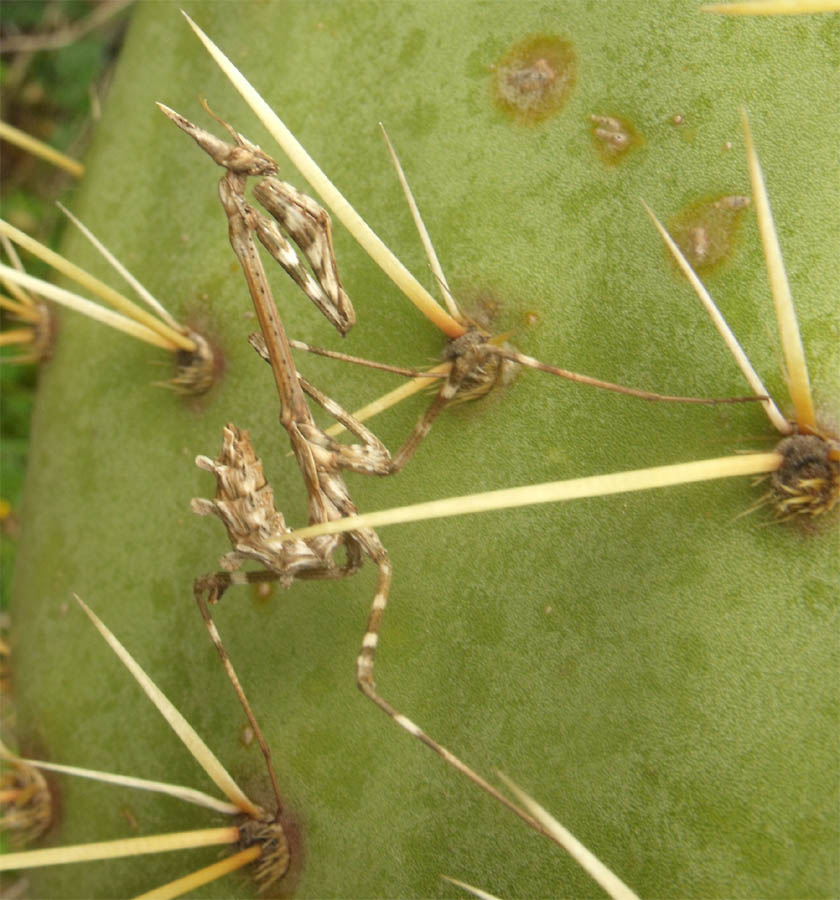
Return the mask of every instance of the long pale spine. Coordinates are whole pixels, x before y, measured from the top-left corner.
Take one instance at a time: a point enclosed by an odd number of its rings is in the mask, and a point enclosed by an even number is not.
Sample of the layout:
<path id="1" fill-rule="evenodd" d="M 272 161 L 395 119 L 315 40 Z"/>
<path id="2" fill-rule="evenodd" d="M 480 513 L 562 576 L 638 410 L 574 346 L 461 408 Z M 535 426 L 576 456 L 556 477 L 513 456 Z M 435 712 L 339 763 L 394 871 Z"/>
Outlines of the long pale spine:
<path id="1" fill-rule="evenodd" d="M 236 826 L 132 838 L 63 847 L 55 847 L 0 855 L 0 871 L 4 871 L 77 862 L 82 862 L 156 853 L 236 842 L 239 838 L 239 830 Z"/>
<path id="2" fill-rule="evenodd" d="M 769 399 L 762 401 L 762 405 L 772 424 L 784 435 L 793 431 L 790 424 L 772 400 L 760 377 L 709 293 L 674 240 L 643 199 L 642 204 L 678 265 L 685 275 L 710 317 L 712 322 L 748 383 L 757 396 L 765 395 Z"/>
<path id="3" fill-rule="evenodd" d="M 127 269 L 83 223 L 61 203 L 57 202 L 58 207 L 82 233 L 89 241 L 147 304 L 170 326 L 176 330 L 182 330 L 180 326 L 163 306 Z"/>
<path id="4" fill-rule="evenodd" d="M 171 341 L 134 320 L 101 306 L 62 288 L 0 263 L 0 276 L 25 287 L 38 295 L 72 309 L 107 326 L 143 341 L 171 352 L 177 349 Z"/>
<path id="5" fill-rule="evenodd" d="M 391 141 L 383 124 L 379 124 L 399 180 L 405 198 L 425 251 L 430 268 L 437 281 L 443 295 L 446 306 L 453 318 L 461 321 L 462 317 L 449 288 L 447 281 L 430 236 L 423 220 L 401 164 Z"/>
<path id="6" fill-rule="evenodd" d="M 741 115 L 745 137 L 749 169 L 757 217 L 777 320 L 788 378 L 788 385 L 797 423 L 803 430 L 812 430 L 817 426 L 804 350 L 776 230 L 774 224 L 768 196 L 759 160 L 753 142 L 746 113 L 742 108 Z"/>
<path id="7" fill-rule="evenodd" d="M 234 804 L 223 801 L 195 789 L 173 784 L 83 768 L 8 755 L 7 758 L 15 760 L 40 769 L 65 774 L 136 789 L 166 794 L 175 798 L 228 815 L 240 814 L 242 809 Z"/>
<path id="8" fill-rule="evenodd" d="M 747 0 L 747 2 L 715 3 L 702 6 L 700 11 L 720 14 L 738 16 L 765 15 L 798 15 L 818 13 L 836 12 L 840 11 L 840 2 L 836 0 Z"/>
<path id="9" fill-rule="evenodd" d="M 0 121 L 0 137 L 62 169 L 79 178 L 84 174 L 84 165 L 72 158 L 15 127 L 5 122 Z"/>
<path id="10" fill-rule="evenodd" d="M 261 845 L 255 845 L 230 856 L 216 863 L 212 864 L 136 897 L 134 900 L 172 900 L 235 871 L 256 860 L 262 853 Z"/>
<path id="11" fill-rule="evenodd" d="M 242 810 L 252 816 L 257 816 L 262 812 L 244 793 L 235 782 L 218 759 L 182 715 L 158 688 L 115 636 L 82 600 L 76 595 L 77 601 L 106 641 L 135 679 L 197 761 L 223 793 Z"/>
<path id="12" fill-rule="evenodd" d="M 567 829 L 532 798 L 507 777 L 499 772 L 500 777 L 517 798 L 540 823 L 547 829 L 572 857 L 604 890 L 614 900 L 639 900 L 637 894 L 630 888 Z"/>
<path id="13" fill-rule="evenodd" d="M 105 302 L 179 347 L 190 352 L 196 349 L 195 342 L 156 318 L 109 286 L 5 221 L 0 221 L 0 231 L 16 243 L 82 286 L 93 292 Z"/>
<path id="14" fill-rule="evenodd" d="M 302 540 L 319 535 L 396 524 L 545 503 L 565 501 L 672 486 L 722 478 L 764 474 L 775 471 L 783 461 L 780 453 L 771 452 L 726 457 L 630 471 L 506 489 L 438 500 L 356 516 L 352 516 L 303 528 L 283 535 L 282 540 Z"/>

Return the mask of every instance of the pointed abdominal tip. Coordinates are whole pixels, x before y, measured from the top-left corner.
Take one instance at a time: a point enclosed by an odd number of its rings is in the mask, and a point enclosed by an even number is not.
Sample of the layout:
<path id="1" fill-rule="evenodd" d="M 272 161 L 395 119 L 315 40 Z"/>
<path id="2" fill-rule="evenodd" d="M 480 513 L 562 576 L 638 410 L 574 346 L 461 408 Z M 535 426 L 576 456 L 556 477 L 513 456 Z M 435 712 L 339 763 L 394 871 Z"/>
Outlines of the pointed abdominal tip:
<path id="1" fill-rule="evenodd" d="M 319 195 L 335 217 L 339 219 L 371 258 L 418 309 L 449 337 L 454 338 L 463 335 L 467 329 L 444 310 L 375 233 L 330 180 L 285 124 L 233 63 L 188 15 L 182 9 L 182 14 L 214 60 L 275 139 L 301 174 Z"/>

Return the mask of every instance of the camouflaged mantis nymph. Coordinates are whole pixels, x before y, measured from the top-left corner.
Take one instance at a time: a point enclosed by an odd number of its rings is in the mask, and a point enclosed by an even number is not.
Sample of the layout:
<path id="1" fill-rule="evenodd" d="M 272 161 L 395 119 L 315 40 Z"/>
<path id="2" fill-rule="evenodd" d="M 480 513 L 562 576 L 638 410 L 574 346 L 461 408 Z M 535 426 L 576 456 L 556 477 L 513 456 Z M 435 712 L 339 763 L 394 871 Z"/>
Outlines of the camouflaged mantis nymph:
<path id="1" fill-rule="evenodd" d="M 196 511 L 215 513 L 225 521 L 234 549 L 225 562 L 232 569 L 249 557 L 267 565 L 267 572 L 245 575 L 223 573 L 198 582 L 195 589 L 209 626 L 209 611 L 201 598 L 207 590 L 215 600 L 231 583 L 270 580 L 288 581 L 295 577 L 339 577 L 354 572 L 363 553 L 371 557 L 380 569 L 379 581 L 357 669 L 360 685 L 367 694 L 362 673 L 372 663 L 391 567 L 378 537 L 374 545 L 366 528 L 356 534 L 352 528 L 346 529 L 352 548 L 343 567 L 331 562 L 331 554 L 339 545 L 331 544 L 327 553 L 314 553 L 311 543 L 288 541 L 289 529 L 274 508 L 271 493 L 246 434 L 231 426 L 226 430 L 222 457 L 215 461 L 202 457 L 199 464 L 216 475 L 220 487 L 215 501 L 198 501 Z M 385 474 L 393 469 L 379 442 L 355 422 L 349 426 L 364 442 L 351 449 L 330 443 L 325 433 L 313 428 L 302 390 L 347 423 L 352 419 L 297 375 L 288 350 L 288 341 L 279 340 L 277 325 L 265 314 L 260 317 L 264 336 L 253 343 L 270 361 L 284 408 L 284 422 L 300 465 L 310 502 L 310 516 L 321 521 L 312 527 L 327 529 L 341 506 L 352 505 L 338 473 L 344 468 L 371 474 Z M 169 110 L 163 110 L 225 168 L 222 197 L 228 218 L 232 243 L 245 272 L 256 307 L 268 306 L 266 284 L 251 235 L 256 234 L 272 255 L 283 265 L 276 238 L 270 234 L 272 223 L 248 206 L 244 199 L 244 179 L 249 175 L 273 177 L 274 163 L 233 131 L 237 147 L 227 146 Z M 407 730 L 445 756 L 444 750 L 377 696 L 372 698 Z M 282 194 L 266 183 L 255 192 L 264 206 L 280 221 L 287 215 L 275 202 Z M 767 470 L 768 460 L 753 460 L 735 467 L 738 473 Z M 294 196 L 285 187 L 281 205 Z M 277 545 L 288 542 L 289 548 L 284 554 Z M 226 665 L 231 665 L 214 634 Z M 490 786 L 475 776 L 485 790 Z M 332 507 L 323 501 L 329 496 Z"/>

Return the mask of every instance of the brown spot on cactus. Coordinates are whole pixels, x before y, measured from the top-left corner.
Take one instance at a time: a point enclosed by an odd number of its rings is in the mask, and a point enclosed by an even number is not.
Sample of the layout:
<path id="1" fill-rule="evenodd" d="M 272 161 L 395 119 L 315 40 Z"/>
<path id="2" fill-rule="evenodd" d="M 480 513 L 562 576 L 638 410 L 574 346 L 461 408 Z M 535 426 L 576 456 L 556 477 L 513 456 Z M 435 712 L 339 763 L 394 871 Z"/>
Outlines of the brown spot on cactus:
<path id="1" fill-rule="evenodd" d="M 668 222 L 668 230 L 696 272 L 707 272 L 715 268 L 729 257 L 734 247 L 741 218 L 744 210 L 750 203 L 750 198 L 742 195 L 727 195 L 695 202 L 678 213 Z"/>
<path id="2" fill-rule="evenodd" d="M 560 110 L 568 98 L 575 83 L 577 60 L 570 42 L 558 36 L 536 35 L 525 39 L 508 50 L 494 66 L 493 91 L 496 104 L 516 121 L 522 124 L 536 124 L 553 115 Z"/>

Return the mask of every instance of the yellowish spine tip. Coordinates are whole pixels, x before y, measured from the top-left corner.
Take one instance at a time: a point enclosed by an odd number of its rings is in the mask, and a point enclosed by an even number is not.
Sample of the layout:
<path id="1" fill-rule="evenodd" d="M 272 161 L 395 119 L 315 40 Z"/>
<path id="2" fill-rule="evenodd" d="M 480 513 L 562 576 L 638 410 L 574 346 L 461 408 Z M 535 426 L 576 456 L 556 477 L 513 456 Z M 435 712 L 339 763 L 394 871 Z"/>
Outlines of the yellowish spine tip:
<path id="1" fill-rule="evenodd" d="M 639 900 L 638 896 L 567 829 L 536 801 L 502 773 L 497 774 L 518 800 L 529 812 L 569 854 L 602 888 L 614 900 Z"/>
<path id="2" fill-rule="evenodd" d="M 748 0 L 748 2 L 718 3 L 707 4 L 701 7 L 702 12 L 736 16 L 802 15 L 807 14 L 835 12 L 840 11 L 840 2 L 836 0 Z"/>
<path id="3" fill-rule="evenodd" d="M 0 138 L 62 169 L 77 178 L 81 178 L 85 170 L 83 164 L 15 127 L 0 121 Z"/>
<path id="4" fill-rule="evenodd" d="M 261 851 L 259 845 L 238 852 L 218 862 L 189 874 L 136 897 L 135 900 L 173 900 L 227 875 L 245 866 L 259 858 Z"/>
<path id="5" fill-rule="evenodd" d="M 744 131 L 748 164 L 759 228 L 787 373 L 789 389 L 794 408 L 796 422 L 800 429 L 812 431 L 816 428 L 816 417 L 812 399 L 805 355 L 793 302 L 762 171 L 749 126 L 746 110 L 741 108 L 741 118 Z"/>
<path id="6" fill-rule="evenodd" d="M 463 881 L 454 878 L 447 875 L 441 875 L 441 878 L 458 887 L 464 890 L 480 900 L 499 900 L 501 899 L 480 888 Z"/>

